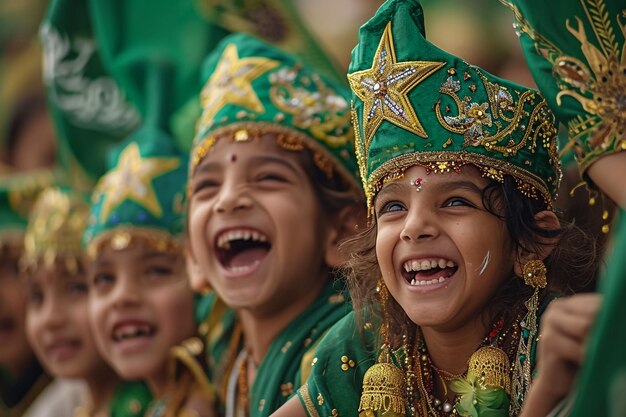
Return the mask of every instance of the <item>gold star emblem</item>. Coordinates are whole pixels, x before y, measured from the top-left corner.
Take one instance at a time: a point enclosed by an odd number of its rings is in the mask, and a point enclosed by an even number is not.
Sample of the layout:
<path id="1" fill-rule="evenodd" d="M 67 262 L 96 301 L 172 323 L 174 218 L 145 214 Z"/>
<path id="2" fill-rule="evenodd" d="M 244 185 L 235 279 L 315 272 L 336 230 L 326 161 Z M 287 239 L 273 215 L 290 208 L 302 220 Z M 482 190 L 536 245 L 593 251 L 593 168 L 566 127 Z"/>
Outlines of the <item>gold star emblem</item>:
<path id="1" fill-rule="evenodd" d="M 251 85 L 253 81 L 266 72 L 278 66 L 280 62 L 262 57 L 254 57 L 239 59 L 237 49 L 234 44 L 230 44 L 225 49 L 214 72 L 203 89 L 201 95 L 201 104 L 203 109 L 202 124 L 207 125 L 225 104 L 234 104 L 248 109 L 257 113 L 263 113 L 264 107 Z"/>
<path id="2" fill-rule="evenodd" d="M 128 199 L 137 203 L 145 208 L 156 217 L 161 217 L 162 209 L 159 203 L 153 187 L 152 182 L 155 178 L 178 168 L 180 164 L 179 158 L 142 158 L 137 143 L 131 143 L 120 155 L 118 166 L 103 177 L 98 187 L 97 193 L 102 193 L 104 200 L 100 216 L 102 222 L 106 221 L 113 209 Z"/>
<path id="3" fill-rule="evenodd" d="M 375 54 L 371 68 L 353 73 L 348 76 L 351 87 L 355 94 L 364 102 L 363 119 L 364 139 L 368 144 L 384 119 L 419 136 L 426 138 L 427 134 L 421 124 L 407 96 L 408 92 L 425 79 L 445 65 L 445 62 L 417 61 L 397 62 L 393 42 L 393 37 L 391 29 L 391 21 L 386 27 Z"/>

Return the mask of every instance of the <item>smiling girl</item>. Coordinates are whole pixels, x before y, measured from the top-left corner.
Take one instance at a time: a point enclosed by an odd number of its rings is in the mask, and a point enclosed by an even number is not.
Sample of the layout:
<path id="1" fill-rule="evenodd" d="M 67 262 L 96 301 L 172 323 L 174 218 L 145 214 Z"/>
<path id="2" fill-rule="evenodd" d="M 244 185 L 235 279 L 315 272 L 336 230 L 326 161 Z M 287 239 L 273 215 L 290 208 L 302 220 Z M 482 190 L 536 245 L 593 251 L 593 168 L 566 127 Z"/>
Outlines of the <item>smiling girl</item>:
<path id="1" fill-rule="evenodd" d="M 332 328 L 318 348 L 311 376 L 295 398 L 275 415 L 321 415 L 502 416 L 518 416 L 526 405 L 530 385 L 536 386 L 533 401 L 553 402 L 566 390 L 568 377 L 559 358 L 580 358 L 584 338 L 598 304 L 596 298 L 575 302 L 557 300 L 544 317 L 551 317 L 544 329 L 539 329 L 539 319 L 556 293 L 567 293 L 591 275 L 593 254 L 584 237 L 573 237 L 577 229 L 560 223 L 553 204 L 561 175 L 553 116 L 539 93 L 495 77 L 433 46 L 424 37 L 422 9 L 416 0 L 388 0 L 361 29 L 348 76 L 353 93 L 356 148 L 370 215 L 370 226 L 346 246 L 351 255 L 349 285 L 357 317 L 349 316 Z M 569 336 L 556 340 L 554 328 L 569 327 Z M 548 410 L 539 408 L 526 415 L 543 416 Z M 542 336 L 551 340 L 551 345 L 541 345 Z"/>
<path id="2" fill-rule="evenodd" d="M 207 81 L 201 95 L 203 108 L 191 157 L 188 223 L 189 243 L 188 258 L 194 289 L 201 290 L 210 288 L 214 291 L 206 323 L 210 379 L 218 388 L 218 414 L 230 416 L 267 416 L 285 402 L 304 381 L 310 370 L 310 359 L 320 338 L 330 326 L 349 311 L 342 284 L 335 281 L 335 270 L 343 260 L 338 251 L 338 242 L 353 233 L 363 200 L 355 177 L 356 165 L 351 153 L 352 137 L 346 90 L 278 50 L 248 35 L 235 35 L 225 39 L 206 62 Z"/>
<path id="3" fill-rule="evenodd" d="M 95 189 L 90 221 L 84 236 L 89 262 L 87 277 L 90 289 L 89 312 L 97 345 L 104 358 L 123 379 L 145 379 L 156 401 L 148 412 L 150 416 L 177 415 L 184 412 L 194 412 L 206 417 L 212 393 L 201 373 L 180 382 L 169 367 L 174 359 L 173 348 L 195 335 L 194 298 L 187 276 L 181 238 L 183 230 L 184 185 L 187 177 L 187 166 L 170 137 L 155 127 L 143 127 L 118 154 L 116 166 L 102 177 Z"/>
<path id="4" fill-rule="evenodd" d="M 62 389 L 71 393 L 67 380 L 83 380 L 88 388 L 86 392 L 73 388 L 76 405 L 69 413 L 77 417 L 86 416 L 140 416 L 146 402 L 140 386 L 135 387 L 121 382 L 119 378 L 101 357 L 96 348 L 88 316 L 88 290 L 84 268 L 84 260 L 81 241 L 89 213 L 89 206 L 82 196 L 67 189 L 54 187 L 46 190 L 39 197 L 31 215 L 25 239 L 25 251 L 21 262 L 26 271 L 27 305 L 27 334 L 34 350 L 44 367 L 56 378 L 59 386 L 54 395 L 61 396 Z M 120 395 L 122 391 L 127 392 L 124 400 Z M 75 406 L 66 401 L 66 408 Z"/>

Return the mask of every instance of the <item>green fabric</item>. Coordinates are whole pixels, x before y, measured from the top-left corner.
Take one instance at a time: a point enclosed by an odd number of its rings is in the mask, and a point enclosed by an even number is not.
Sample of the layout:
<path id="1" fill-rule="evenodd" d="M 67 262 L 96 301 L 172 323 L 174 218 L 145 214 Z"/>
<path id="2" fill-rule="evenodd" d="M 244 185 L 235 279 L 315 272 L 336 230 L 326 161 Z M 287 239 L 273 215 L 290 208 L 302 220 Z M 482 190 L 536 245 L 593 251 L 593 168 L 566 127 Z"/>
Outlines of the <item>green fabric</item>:
<path id="1" fill-rule="evenodd" d="M 337 410 L 339 416 L 357 416 L 362 389 L 363 377 L 369 368 L 376 362 L 376 349 L 374 345 L 375 335 L 373 331 L 367 331 L 362 337 L 357 330 L 354 313 L 351 312 L 330 329 L 317 348 L 311 374 L 308 379 L 306 385 L 298 390 L 298 396 L 309 417 L 328 416 L 334 416 L 333 410 Z M 354 366 L 349 362 L 353 361 Z"/>
<path id="2" fill-rule="evenodd" d="M 203 72 L 203 79 L 207 80 L 200 98 L 203 111 L 199 121 L 191 159 L 192 172 L 202 160 L 219 135 L 230 134 L 234 141 L 243 141 L 257 138 L 268 132 L 278 133 L 283 144 L 297 148 L 309 148 L 315 155 L 314 161 L 328 174 L 337 171 L 358 188 L 356 161 L 352 152 L 353 138 L 349 109 L 349 94 L 346 88 L 321 75 L 298 61 L 292 56 L 250 35 L 237 34 L 226 37 L 207 59 Z"/>
<path id="3" fill-rule="evenodd" d="M 572 417 L 601 416 L 626 416 L 626 402 L 623 397 L 626 384 L 626 329 L 624 325 L 625 310 L 624 299 L 626 295 L 626 263 L 623 256 L 626 252 L 626 212 L 622 210 L 619 216 L 619 223 L 615 230 L 615 242 L 608 263 L 606 272 L 600 280 L 600 291 L 604 296 L 603 304 L 588 341 L 586 358 L 579 373 L 578 381 L 566 407 L 555 414 L 555 417 L 568 416 Z"/>
<path id="4" fill-rule="evenodd" d="M 100 52 L 111 73 L 124 89 L 144 117 L 156 117 L 164 129 L 170 131 L 170 115 L 197 93 L 200 68 L 203 59 L 214 47 L 220 39 L 230 32 L 209 23 L 200 16 L 194 0 L 157 0 L 145 1 L 107 0 L 89 0 L 94 29 L 99 42 Z M 155 105 L 152 95 L 146 94 L 144 80 L 149 66 L 160 66 L 162 71 L 170 72 L 171 91 L 164 103 L 158 103 L 159 110 L 155 111 L 150 108 Z M 163 88 L 157 85 L 152 88 Z M 145 122 L 149 124 L 155 124 L 150 121 Z"/>
<path id="5" fill-rule="evenodd" d="M 115 74 L 141 113 L 144 123 L 128 140 L 111 154 L 110 170 L 99 181 L 94 190 L 91 216 L 84 237 L 84 244 L 97 250 L 97 243 L 114 231 L 126 229 L 132 234 L 152 235 L 164 245 L 173 237 L 179 237 L 184 232 L 184 189 L 188 172 L 186 155 L 181 152 L 170 133 L 169 122 L 172 114 L 193 92 L 195 74 L 194 59 L 200 52 L 190 50 L 187 58 L 177 58 L 175 52 L 185 51 L 179 42 L 189 38 L 183 36 L 179 39 L 175 34 L 204 34 L 199 28 L 207 26 L 197 20 L 189 3 L 182 2 L 171 5 L 167 2 L 148 3 L 93 1 L 92 6 L 103 54 L 111 66 L 111 72 Z M 142 11 L 151 10 L 152 21 L 149 25 L 142 18 Z M 166 25 L 167 30 L 158 27 L 157 23 Z M 207 44 L 202 43 L 205 48 L 212 38 L 207 35 Z M 156 36 L 158 30 L 164 31 Z"/>
<path id="6" fill-rule="evenodd" d="M 351 306 L 347 301 L 347 292 L 343 291 L 343 282 L 329 282 L 314 302 L 285 328 L 274 340 L 259 367 L 254 382 L 249 391 L 250 417 L 268 416 L 284 404 L 303 383 L 305 379 L 302 374 L 304 365 L 306 371 L 307 363 L 302 363 L 304 357 L 312 355 L 317 343 L 331 326 L 337 322 L 350 311 Z M 209 364 L 209 378 L 218 388 L 218 415 L 225 415 L 225 387 L 228 381 L 230 368 L 234 359 L 242 347 L 240 343 L 233 345 L 237 320 L 235 313 L 229 309 L 216 310 L 217 298 L 213 296 L 214 305 L 206 321 L 213 323 L 207 331 L 207 356 Z"/>
<path id="7" fill-rule="evenodd" d="M 123 141 L 140 123 L 139 113 L 126 99 L 125 94 L 111 77 L 104 65 L 90 18 L 90 10 L 86 1 L 77 2 L 70 0 L 51 0 L 40 34 L 44 50 L 44 79 L 49 109 L 56 132 L 58 153 L 57 162 L 66 171 L 67 181 L 82 188 L 90 187 L 106 171 L 105 156 L 110 149 Z"/>
<path id="8" fill-rule="evenodd" d="M 348 76 L 352 90 L 355 113 L 356 149 L 361 174 L 369 204 L 386 177 L 397 175 L 411 165 L 421 164 L 433 172 L 447 172 L 467 163 L 475 164 L 485 176 L 500 182 L 506 173 L 515 177 L 520 192 L 532 198 L 543 198 L 549 206 L 554 197 L 561 177 L 553 115 L 538 92 L 498 78 L 439 49 L 425 39 L 422 8 L 417 0 L 387 0 L 373 18 L 360 28 L 359 43 L 353 51 Z"/>
<path id="9" fill-rule="evenodd" d="M 139 417 L 143 416 L 153 398 L 148 387 L 144 382 L 134 381 L 122 382 L 117 388 L 110 403 L 110 413 L 111 417 Z"/>
<path id="10" fill-rule="evenodd" d="M 571 143 L 575 151 L 581 172 L 585 173 L 590 164 L 603 155 L 626 149 L 626 22 L 624 0 L 558 0 L 547 2 L 536 0 L 500 0 L 513 9 L 517 22 L 516 26 L 527 62 L 539 88 L 560 121 L 567 124 Z"/>
<path id="11" fill-rule="evenodd" d="M 8 240 L 21 239 L 26 228 L 29 214 L 40 192 L 55 181 L 52 172 L 46 170 L 23 173 L 17 173 L 0 176 L 0 244 L 4 241 Z"/>
<path id="12" fill-rule="evenodd" d="M 187 168 L 186 159 L 174 144 L 172 138 L 156 127 L 145 126 L 131 137 L 131 141 L 117 154 L 115 165 L 107 174 L 103 176 L 94 189 L 90 219 L 83 240 L 83 245 L 89 246 L 110 235 L 109 232 L 126 228 L 132 229 L 131 234 L 143 231 L 160 233 L 164 236 L 180 236 L 184 231 L 184 207 L 185 195 L 184 188 L 187 177 Z"/>
<path id="13" fill-rule="evenodd" d="M 345 78 L 335 62 L 333 62 L 320 46 L 318 42 L 308 29 L 300 17 L 293 0 L 205 0 L 200 2 L 205 17 L 215 24 L 220 25 L 234 33 L 245 32 L 255 35 L 280 48 L 301 58 L 303 62 L 339 82 L 345 83 Z"/>

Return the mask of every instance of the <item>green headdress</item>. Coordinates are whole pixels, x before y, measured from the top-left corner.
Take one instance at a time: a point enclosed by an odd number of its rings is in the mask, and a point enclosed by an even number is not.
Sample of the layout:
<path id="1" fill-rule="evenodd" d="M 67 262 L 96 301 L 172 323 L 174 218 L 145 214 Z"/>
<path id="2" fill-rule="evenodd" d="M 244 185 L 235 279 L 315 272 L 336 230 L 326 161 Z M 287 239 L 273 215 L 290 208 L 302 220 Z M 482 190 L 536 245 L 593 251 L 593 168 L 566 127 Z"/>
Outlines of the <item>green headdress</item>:
<path id="1" fill-rule="evenodd" d="M 516 26 L 526 58 L 537 85 L 560 121 L 567 124 L 570 142 L 568 146 L 574 148 L 581 173 L 585 173 L 589 166 L 599 157 L 626 149 L 626 6 L 622 0 L 559 0 L 544 2 L 537 0 L 500 0 L 513 10 L 517 21 Z"/>
<path id="2" fill-rule="evenodd" d="M 165 111 L 172 90 L 173 72 L 161 63 L 152 61 L 149 55 L 141 58 L 135 67 L 144 72 L 144 101 L 149 104 L 148 111 L 143 115 L 146 123 L 114 154 L 112 168 L 98 181 L 93 194 L 90 220 L 83 239 L 89 257 L 94 258 L 105 243 L 118 250 L 126 248 L 135 237 L 142 238 L 157 249 L 162 251 L 179 249 L 179 238 L 184 231 L 184 191 L 188 172 L 187 161 L 164 126 L 167 120 Z"/>
<path id="3" fill-rule="evenodd" d="M 201 94 L 202 115 L 199 121 L 191 155 L 191 174 L 205 157 L 218 138 L 226 136 L 233 141 L 246 141 L 256 139 L 267 133 L 276 133 L 278 145 L 288 150 L 309 149 L 318 168 L 330 178 L 336 172 L 357 190 L 356 163 L 352 152 L 353 140 L 348 101 L 348 93 L 345 88 L 302 64 L 292 56 L 250 35 L 236 34 L 226 38 L 207 59 L 204 74 L 206 82 Z"/>
<path id="4" fill-rule="evenodd" d="M 496 77 L 434 46 L 425 39 L 422 9 L 417 0 L 388 0 L 359 31 L 359 43 L 353 51 L 348 77 L 353 93 L 353 117 L 356 134 L 356 152 L 370 211 L 372 200 L 385 180 L 400 175 L 408 167 L 419 164 L 436 173 L 457 170 L 463 165 L 472 164 L 479 168 L 484 176 L 501 182 L 506 174 L 513 176 L 520 192 L 533 199 L 543 199 L 550 208 L 559 184 L 561 175 L 553 116 L 544 100 L 538 92 Z"/>
<path id="5" fill-rule="evenodd" d="M 184 230 L 184 188 L 187 178 L 187 165 L 185 159 L 173 143 L 173 139 L 158 128 L 145 127 L 131 137 L 130 142 L 117 153 L 115 166 L 101 178 L 94 191 L 90 219 L 83 239 L 89 256 L 95 257 L 104 243 L 108 243 L 115 249 L 124 249 L 129 245 L 134 237 L 144 238 L 157 249 L 163 251 L 178 247 L 179 243 L 178 239 Z"/>
<path id="6" fill-rule="evenodd" d="M 49 171 L 45 170 L 25 173 L 19 173 L 4 175 L 0 177 L 0 247 L 4 245 L 12 245 L 22 247 L 29 214 L 40 192 L 53 183 L 53 174 Z"/>
<path id="7" fill-rule="evenodd" d="M 70 272 L 76 272 L 83 257 L 83 251 L 81 245 L 81 239 L 86 227 L 89 214 L 89 206 L 84 196 L 71 190 L 57 187 L 50 187 L 40 194 L 31 212 L 24 240 L 24 253 L 22 257 L 22 265 L 27 268 L 51 267 L 58 258 L 64 262 Z"/>

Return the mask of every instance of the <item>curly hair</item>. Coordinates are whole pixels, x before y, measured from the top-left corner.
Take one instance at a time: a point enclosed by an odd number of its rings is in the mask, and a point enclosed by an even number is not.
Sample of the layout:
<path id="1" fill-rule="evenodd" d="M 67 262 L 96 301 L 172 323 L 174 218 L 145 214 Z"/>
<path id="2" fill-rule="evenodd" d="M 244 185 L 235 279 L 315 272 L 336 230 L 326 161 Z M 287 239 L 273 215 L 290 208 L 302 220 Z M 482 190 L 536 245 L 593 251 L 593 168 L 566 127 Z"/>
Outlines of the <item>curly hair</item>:
<path id="1" fill-rule="evenodd" d="M 511 176 L 505 176 L 503 183 L 492 181 L 482 191 L 483 205 L 488 212 L 502 220 L 515 250 L 520 249 L 537 253 L 542 245 L 541 240 L 545 238 L 559 238 L 559 243 L 544 261 L 548 270 L 548 286 L 540 292 L 541 297 L 553 292 L 568 294 L 581 290 L 592 280 L 598 265 L 594 240 L 574 224 L 565 222 L 557 212 L 562 227 L 555 229 L 545 229 L 536 224 L 534 216 L 539 212 L 547 209 L 546 203 L 523 196 L 516 188 L 515 181 Z M 381 322 L 382 309 L 376 287 L 381 274 L 376 256 L 376 246 L 377 228 L 376 219 L 372 218 L 371 222 L 366 229 L 343 244 L 341 249 L 350 256 L 345 268 L 345 273 L 359 329 L 366 321 L 373 320 Z M 510 325 L 520 312 L 525 311 L 524 303 L 534 291 L 520 277 L 511 277 L 491 296 L 491 302 L 487 307 L 491 317 L 502 315 L 505 325 Z M 415 326 L 398 303 L 391 296 L 386 307 L 389 318 L 389 335 L 393 344 L 399 343 L 401 335 Z"/>

